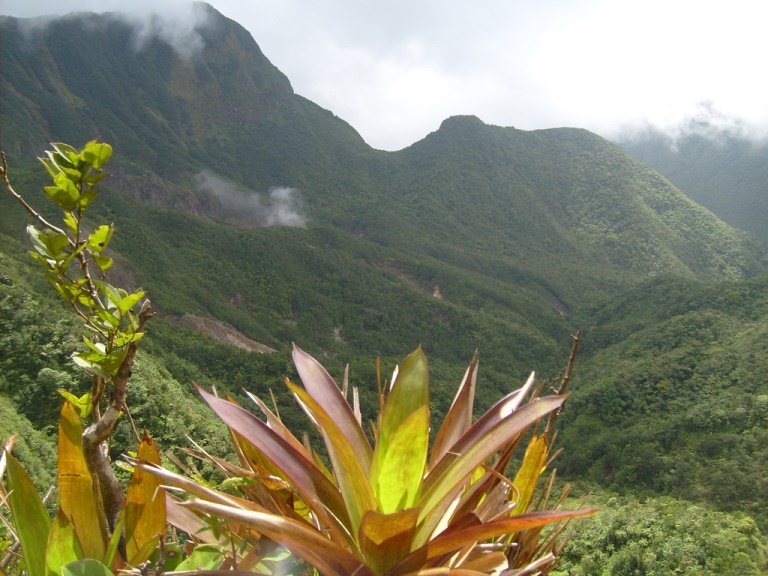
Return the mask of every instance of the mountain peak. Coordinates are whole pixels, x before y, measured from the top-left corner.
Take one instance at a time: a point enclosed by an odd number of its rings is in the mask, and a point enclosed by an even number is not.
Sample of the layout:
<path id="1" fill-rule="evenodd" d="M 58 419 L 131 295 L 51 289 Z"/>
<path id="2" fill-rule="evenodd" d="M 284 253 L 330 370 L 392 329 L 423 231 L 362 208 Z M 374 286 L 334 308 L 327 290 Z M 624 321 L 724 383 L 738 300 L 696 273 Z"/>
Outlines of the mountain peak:
<path id="1" fill-rule="evenodd" d="M 475 132 L 487 126 L 480 118 L 474 115 L 456 115 L 448 118 L 443 121 L 439 129 L 440 132 L 451 132 L 455 133 L 468 132 L 470 131 Z"/>

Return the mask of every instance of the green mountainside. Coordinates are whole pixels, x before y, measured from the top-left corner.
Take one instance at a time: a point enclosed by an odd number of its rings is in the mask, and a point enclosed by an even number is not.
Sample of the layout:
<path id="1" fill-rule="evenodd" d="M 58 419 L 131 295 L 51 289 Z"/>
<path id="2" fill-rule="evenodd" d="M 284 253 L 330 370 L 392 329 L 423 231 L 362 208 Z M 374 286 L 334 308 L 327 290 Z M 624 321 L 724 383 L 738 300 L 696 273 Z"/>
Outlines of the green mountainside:
<path id="1" fill-rule="evenodd" d="M 661 132 L 650 130 L 621 138 L 617 143 L 631 154 L 662 174 L 694 201 L 710 210 L 723 220 L 733 226 L 746 231 L 764 242 L 768 241 L 768 145 L 765 140 L 757 140 L 725 130 L 716 130 L 709 127 L 705 133 L 693 131 L 685 132 L 674 140 Z"/>
<path id="2" fill-rule="evenodd" d="M 727 225 L 617 145 L 579 128 L 526 131 L 487 125 L 474 116 L 451 117 L 422 140 L 398 152 L 375 151 L 343 120 L 294 93 L 287 78 L 268 61 L 246 30 L 205 4 L 207 20 L 196 28 L 203 42 L 201 52 L 183 58 L 158 37 L 137 46 L 132 27 L 113 15 L 80 14 L 40 24 L 0 17 L 0 147 L 6 151 L 14 186 L 45 212 L 45 173 L 35 159 L 54 140 L 81 146 L 96 136 L 114 145 L 115 153 L 93 219 L 115 223 L 113 283 L 144 287 L 160 312 L 143 343 L 128 401 L 138 425 L 147 427 L 165 447 L 184 444 L 186 434 L 218 453 L 226 453 L 222 435 L 192 392 L 191 381 L 243 397 L 243 388 L 263 393 L 272 388 L 288 425 L 296 421 L 280 377 L 292 374 L 290 342 L 321 358 L 338 380 L 349 363 L 350 384 L 360 387 L 363 409 L 376 403 L 375 357 L 382 356 L 385 374 L 420 343 L 432 363 L 434 418 L 443 415 L 472 352 L 481 351 L 477 409 L 484 409 L 535 370 L 541 379 L 562 371 L 575 330 L 585 328 L 571 399 L 561 422 L 561 472 L 581 486 L 640 496 L 672 495 L 731 512 L 744 511 L 760 557 L 768 522 L 765 479 L 768 382 L 765 368 L 768 317 L 765 245 Z M 24 252 L 28 215 L 4 193 L 0 199 L 0 435 L 24 431 L 18 455 L 34 469 L 41 489 L 46 484 L 60 387 L 75 392 L 86 386 L 69 358 L 78 345 L 76 324 Z M 250 353 L 199 333 L 190 317 L 219 322 L 276 352 Z M 124 421 L 112 446 L 116 457 L 130 444 L 130 430 Z"/>

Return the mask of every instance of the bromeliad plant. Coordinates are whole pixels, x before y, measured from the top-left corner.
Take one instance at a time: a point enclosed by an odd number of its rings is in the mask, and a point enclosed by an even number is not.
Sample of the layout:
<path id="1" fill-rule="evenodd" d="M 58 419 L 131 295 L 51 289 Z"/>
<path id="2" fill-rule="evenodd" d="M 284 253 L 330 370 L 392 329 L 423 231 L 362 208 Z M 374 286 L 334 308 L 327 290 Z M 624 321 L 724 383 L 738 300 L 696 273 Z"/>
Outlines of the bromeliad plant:
<path id="1" fill-rule="evenodd" d="M 293 356 L 303 387 L 286 379 L 286 384 L 323 438 L 330 463 L 329 469 L 311 448 L 298 440 L 260 398 L 250 395 L 266 417 L 263 421 L 233 402 L 199 390 L 203 398 L 230 429 L 240 461 L 239 467 L 198 450 L 192 452 L 214 464 L 229 478 L 221 485 L 238 490 L 233 496 L 146 462 L 134 461 L 135 467 L 159 476 L 166 485 L 196 497 L 184 502 L 168 496 L 169 517 L 179 528 L 202 538 L 230 542 L 232 564 L 243 570 L 253 569 L 265 574 L 278 568 L 270 559 L 279 544 L 304 562 L 289 573 L 304 574 L 314 570 L 326 576 L 397 576 L 409 574 L 546 574 L 554 565 L 562 543 L 556 541 L 568 520 L 595 510 L 564 511 L 550 504 L 551 481 L 540 500 L 533 498 L 552 451 L 552 426 L 567 396 L 565 391 L 574 355 L 555 395 L 541 396 L 543 386 L 534 387 L 533 374 L 523 387 L 509 394 L 473 424 L 473 405 L 478 365 L 477 354 L 469 366 L 454 401 L 430 448 L 429 373 L 427 360 L 420 347 L 396 371 L 387 395 L 383 394 L 379 375 L 380 413 L 372 428 L 373 444 L 364 430 L 356 392 L 351 406 L 346 399 L 346 378 L 342 390 L 316 360 L 295 346 Z M 505 477 L 514 454 L 526 440 L 527 448 L 513 480 Z M 557 524 L 543 537 L 543 526 Z M 201 531 L 204 521 L 216 530 Z"/>

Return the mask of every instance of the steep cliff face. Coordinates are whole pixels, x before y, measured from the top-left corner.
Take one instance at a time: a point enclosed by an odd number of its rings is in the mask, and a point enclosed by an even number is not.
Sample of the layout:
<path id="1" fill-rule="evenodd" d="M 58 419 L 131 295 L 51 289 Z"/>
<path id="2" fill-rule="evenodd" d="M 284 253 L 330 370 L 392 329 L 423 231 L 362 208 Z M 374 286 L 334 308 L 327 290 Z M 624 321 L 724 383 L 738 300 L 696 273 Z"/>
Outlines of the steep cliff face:
<path id="1" fill-rule="evenodd" d="M 183 141 L 201 143 L 237 125 L 252 125 L 290 105 L 294 93 L 287 78 L 268 61 L 248 32 L 207 5 L 199 4 L 197 23 L 185 33 L 191 38 L 184 43 L 139 29 L 125 18 L 112 14 L 78 13 L 50 20 L 1 18 L 3 66 L 2 71 L 2 89 L 4 140 L 14 141 L 30 130 L 73 140 L 96 133 L 141 149 L 136 139 L 145 141 L 154 133 L 156 143 L 165 138 L 171 146 Z"/>
<path id="2" fill-rule="evenodd" d="M 80 13 L 50 20 L 0 18 L 0 123 L 2 127 L 0 143 L 15 163 L 31 161 L 52 139 L 80 144 L 96 137 L 111 142 L 116 150 L 115 161 L 126 170 L 119 184 L 134 196 L 164 206 L 199 211 L 196 201 L 181 198 L 180 189 L 192 189 L 184 179 L 206 168 L 234 180 L 246 180 L 258 190 L 282 184 L 320 163 L 328 146 L 369 150 L 355 130 L 336 117 L 295 94 L 287 78 L 271 64 L 247 31 L 206 4 L 198 4 L 195 26 L 173 36 L 140 29 L 123 17 L 112 14 Z"/>

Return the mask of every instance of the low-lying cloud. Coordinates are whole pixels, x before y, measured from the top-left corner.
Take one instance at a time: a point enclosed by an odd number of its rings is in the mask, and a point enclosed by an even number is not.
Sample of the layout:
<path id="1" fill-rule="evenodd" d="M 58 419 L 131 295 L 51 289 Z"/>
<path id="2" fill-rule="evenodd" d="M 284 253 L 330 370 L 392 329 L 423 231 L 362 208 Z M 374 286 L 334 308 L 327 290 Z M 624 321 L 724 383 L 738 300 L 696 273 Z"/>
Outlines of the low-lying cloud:
<path id="1" fill-rule="evenodd" d="M 92 0 L 63 0 L 55 3 L 48 0 L 37 2 L 6 0 L 7 5 L 3 5 L 3 12 L 24 19 L 19 23 L 26 34 L 31 34 L 48 25 L 56 18 L 61 17 L 81 19 L 92 11 L 125 22 L 134 29 L 133 48 L 138 51 L 143 48 L 149 40 L 160 39 L 170 45 L 180 58 L 188 61 L 203 49 L 205 42 L 198 31 L 206 24 L 208 16 L 205 3 L 182 0 L 136 0 L 132 2 L 128 13 L 124 3 L 113 0 L 102 1 Z"/>
<path id="2" fill-rule="evenodd" d="M 255 227 L 286 226 L 305 228 L 307 219 L 303 214 L 303 202 L 297 189 L 283 186 L 270 188 L 266 197 L 254 192 L 245 191 L 231 183 L 207 171 L 203 171 L 196 175 L 198 190 L 209 193 L 217 200 L 223 217 Z"/>
<path id="3" fill-rule="evenodd" d="M 199 28 L 205 25 L 208 16 L 204 4 L 195 2 L 180 4 L 171 11 L 165 10 L 150 12 L 134 11 L 130 13 L 115 13 L 116 16 L 123 19 L 134 27 L 134 40 L 136 50 L 140 49 L 148 42 L 156 38 L 168 43 L 182 59 L 189 60 L 204 49 L 204 41 L 199 32 Z"/>
<path id="4" fill-rule="evenodd" d="M 768 140 L 768 131 L 735 116 L 727 114 L 720 110 L 710 102 L 701 102 L 693 113 L 677 121 L 664 124 L 647 121 L 624 126 L 618 133 L 616 140 L 621 141 L 641 140 L 648 137 L 663 136 L 671 149 L 675 150 L 681 140 L 691 136 L 703 137 L 717 144 L 726 144 L 729 140 L 734 139 L 750 141 L 757 145 L 765 145 Z"/>

